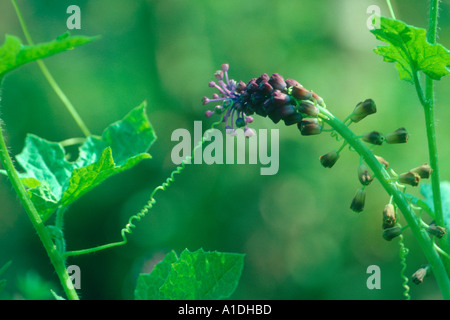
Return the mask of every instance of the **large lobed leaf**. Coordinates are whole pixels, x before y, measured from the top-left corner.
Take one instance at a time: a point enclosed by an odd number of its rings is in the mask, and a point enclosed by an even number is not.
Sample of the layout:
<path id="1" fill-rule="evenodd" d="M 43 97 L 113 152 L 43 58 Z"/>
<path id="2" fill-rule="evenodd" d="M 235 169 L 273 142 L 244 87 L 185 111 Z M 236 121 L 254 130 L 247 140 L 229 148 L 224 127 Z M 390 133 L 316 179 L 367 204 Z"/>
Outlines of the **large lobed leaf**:
<path id="1" fill-rule="evenodd" d="M 134 166 L 142 160 L 150 157 L 147 151 L 156 138 L 154 131 L 147 118 L 145 108 L 145 102 L 125 116 L 125 118 L 109 126 L 103 133 L 101 137 L 89 137 L 79 149 L 79 158 L 73 162 L 67 161 L 65 151 L 59 143 L 50 142 L 34 135 L 28 135 L 22 152 L 16 156 L 17 161 L 24 170 L 21 174 L 22 181 L 28 189 L 29 195 L 44 221 L 60 206 L 69 206 L 83 195 L 110 177 Z"/>
<path id="2" fill-rule="evenodd" d="M 244 258 L 244 254 L 213 252 L 206 252 L 201 249 L 194 252 L 185 249 L 178 258 L 175 252 L 171 252 L 165 256 L 163 260 L 155 266 L 152 272 L 148 274 L 140 274 L 136 285 L 135 296 L 135 300 L 207 300 L 226 299 L 235 291 L 243 269 Z"/>
<path id="3" fill-rule="evenodd" d="M 399 78 L 410 82 L 414 82 L 414 73 L 421 71 L 434 80 L 439 80 L 444 76 L 450 73 L 448 68 L 450 65 L 450 51 L 440 44 L 431 44 L 427 41 L 426 30 L 405 24 L 404 22 L 397 20 L 381 17 L 380 22 L 380 27 L 370 31 L 380 40 L 388 44 L 387 46 L 379 46 L 373 51 L 382 56 L 386 62 L 396 63 L 396 67 L 399 73 Z"/>
<path id="4" fill-rule="evenodd" d="M 74 36 L 61 37 L 53 41 L 34 45 L 23 45 L 18 37 L 6 35 L 4 43 L 0 48 L 0 79 L 7 73 L 29 62 L 35 61 L 73 48 L 90 42 L 96 39 L 96 37 Z"/>

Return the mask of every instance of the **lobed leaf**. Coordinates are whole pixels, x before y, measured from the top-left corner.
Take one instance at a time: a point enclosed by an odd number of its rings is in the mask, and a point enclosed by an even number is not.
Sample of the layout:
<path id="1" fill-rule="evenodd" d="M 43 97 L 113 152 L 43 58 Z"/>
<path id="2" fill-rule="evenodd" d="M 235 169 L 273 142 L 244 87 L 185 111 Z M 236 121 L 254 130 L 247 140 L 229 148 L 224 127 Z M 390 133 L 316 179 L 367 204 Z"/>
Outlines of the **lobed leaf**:
<path id="1" fill-rule="evenodd" d="M 376 38 L 388 44 L 387 46 L 379 46 L 373 51 L 382 56 L 386 62 L 396 63 L 396 67 L 399 73 L 400 79 L 413 83 L 414 73 L 421 71 L 434 80 L 439 80 L 444 76 L 450 73 L 449 69 L 450 63 L 450 51 L 440 44 L 431 44 L 427 41 L 426 30 L 422 28 L 411 26 L 401 21 L 384 17 L 380 17 L 380 28 L 370 30 Z"/>
<path id="2" fill-rule="evenodd" d="M 24 170 L 20 175 L 22 181 L 27 188 L 30 196 L 39 213 L 44 221 L 60 206 L 68 206 L 110 177 L 131 168 L 143 160 L 151 157 L 147 152 L 156 137 L 145 113 L 146 103 L 144 102 L 130 112 L 121 120 L 108 126 L 103 133 L 102 137 L 89 137 L 79 149 L 79 158 L 73 162 L 68 162 L 64 148 L 59 143 L 51 142 L 31 134 L 27 136 L 24 148 L 20 154 L 16 156 L 17 161 Z"/>
<path id="3" fill-rule="evenodd" d="M 140 300 L 201 300 L 224 299 L 228 298 L 235 290 L 239 281 L 243 268 L 244 254 L 213 252 L 206 252 L 201 249 L 194 252 L 185 249 L 178 258 L 173 251 L 166 256 L 154 269 L 150 274 L 140 274 L 138 280 L 135 292 L 135 299 Z"/>
<path id="4" fill-rule="evenodd" d="M 7 35 L 6 34 L 4 43 L 0 48 L 0 79 L 7 73 L 29 62 L 35 61 L 82 45 L 91 42 L 98 37 L 73 36 L 61 37 L 53 41 L 34 45 L 23 45 L 18 37 Z"/>

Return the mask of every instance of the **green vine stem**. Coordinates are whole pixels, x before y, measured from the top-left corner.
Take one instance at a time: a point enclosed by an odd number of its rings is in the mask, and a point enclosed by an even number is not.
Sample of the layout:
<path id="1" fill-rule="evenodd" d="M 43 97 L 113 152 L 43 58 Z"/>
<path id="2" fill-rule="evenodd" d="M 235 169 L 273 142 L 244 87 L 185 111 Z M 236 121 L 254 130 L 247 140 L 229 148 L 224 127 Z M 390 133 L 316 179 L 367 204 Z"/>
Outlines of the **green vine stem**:
<path id="1" fill-rule="evenodd" d="M 409 204 L 404 195 L 398 188 L 395 183 L 391 180 L 389 175 L 383 166 L 378 161 L 370 150 L 348 127 L 325 108 L 318 106 L 324 121 L 334 129 L 364 160 L 370 168 L 385 190 L 392 198 L 396 205 L 402 213 L 410 229 L 417 240 L 431 267 L 441 291 L 444 299 L 450 299 L 450 282 L 446 270 L 440 257 L 426 231 L 420 227 L 420 221 L 411 209 Z"/>
<path id="2" fill-rule="evenodd" d="M 57 274 L 68 298 L 72 300 L 78 300 L 79 298 L 65 267 L 64 259 L 58 251 L 46 227 L 42 221 L 36 209 L 28 195 L 26 190 L 20 179 L 9 155 L 3 134 L 3 130 L 0 122 L 0 161 L 3 167 L 6 171 L 14 189 L 26 211 L 26 212 L 44 247 Z"/>

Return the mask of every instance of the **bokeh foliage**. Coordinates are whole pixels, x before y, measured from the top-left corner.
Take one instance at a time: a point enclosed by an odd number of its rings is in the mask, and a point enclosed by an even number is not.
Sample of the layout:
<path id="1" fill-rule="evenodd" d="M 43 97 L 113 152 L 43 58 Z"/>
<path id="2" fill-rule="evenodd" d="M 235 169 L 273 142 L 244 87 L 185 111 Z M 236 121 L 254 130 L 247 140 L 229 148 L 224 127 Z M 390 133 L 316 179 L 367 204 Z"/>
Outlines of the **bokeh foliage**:
<path id="1" fill-rule="evenodd" d="M 82 29 L 71 32 L 75 35 L 102 35 L 101 39 L 83 47 L 48 59 L 46 63 L 93 133 L 100 134 L 107 125 L 120 119 L 144 100 L 148 101 L 147 113 L 158 137 L 151 150 L 152 157 L 131 170 L 114 177 L 72 206 L 66 216 L 65 231 L 69 251 L 120 240 L 120 231 L 130 215 L 135 214 L 146 202 L 152 189 L 163 181 L 174 167 L 169 156 L 172 148 L 171 133 L 178 128 L 193 130 L 193 120 L 204 120 L 204 130 L 212 119 L 205 119 L 200 97 L 213 94 L 208 84 L 221 63 L 229 63 L 232 78 L 246 81 L 263 73 L 278 73 L 297 80 L 322 96 L 333 113 L 344 118 L 360 100 L 371 98 L 377 102 L 378 113 L 353 126 L 356 132 L 375 130 L 390 132 L 404 125 L 411 134 L 407 144 L 381 147 L 378 152 L 400 173 L 427 161 L 426 139 L 422 111 L 412 85 L 398 79 L 397 71 L 372 51 L 379 43 L 366 27 L 368 5 L 379 5 L 383 15 L 390 16 L 383 0 L 344 0 L 216 1 L 208 0 L 124 1 L 42 1 L 18 1 L 35 42 L 49 41 L 66 32 L 66 8 L 73 3 L 81 7 Z M 78 264 L 82 271 L 81 297 L 87 299 L 131 299 L 138 272 L 147 272 L 171 250 L 181 253 L 183 249 L 246 253 L 245 264 L 240 283 L 232 299 L 402 299 L 398 243 L 384 241 L 381 236 L 381 212 L 388 199 L 377 182 L 368 187 L 366 210 L 359 215 L 349 211 L 350 202 L 359 184 L 356 174 L 358 157 L 347 151 L 331 170 L 321 167 L 318 157 L 338 146 L 325 134 L 315 137 L 301 137 L 295 127 L 280 127 L 280 170 L 275 176 L 260 176 L 259 165 L 190 165 L 168 191 L 158 194 L 158 202 L 129 238 L 127 246 L 69 260 L 70 264 Z M 22 150 L 27 132 L 54 141 L 82 135 L 34 63 L 13 72 L 2 84 L 1 116 L 6 128 L 11 154 L 18 154 Z M 1 277 L 9 279 L 4 290 L 14 297 L 24 296 L 24 276 L 32 270 L 44 278 L 39 283 L 54 282 L 53 289 L 59 289 L 47 257 L 7 180 L 0 178 L 0 266 L 12 259 L 12 264 Z M 448 137 L 450 129 L 445 123 L 450 118 L 448 89 L 450 80 L 445 78 L 436 85 L 437 107 L 437 132 L 442 180 L 450 180 Z M 427 27 L 427 1 L 393 1 L 398 19 L 419 27 Z M 9 34 L 24 38 L 10 1 L 1 1 L 0 6 L 0 37 Z M 409 249 L 407 274 L 412 274 L 425 260 L 413 238 L 406 232 L 405 243 Z M 447 48 L 450 44 L 450 3 L 442 0 L 439 41 Z M 430 278 L 419 287 L 412 285 L 412 298 L 439 298 L 436 283 Z M 381 267 L 381 290 L 368 290 L 366 268 L 373 263 Z M 267 119 L 256 118 L 253 128 L 278 128 Z"/>

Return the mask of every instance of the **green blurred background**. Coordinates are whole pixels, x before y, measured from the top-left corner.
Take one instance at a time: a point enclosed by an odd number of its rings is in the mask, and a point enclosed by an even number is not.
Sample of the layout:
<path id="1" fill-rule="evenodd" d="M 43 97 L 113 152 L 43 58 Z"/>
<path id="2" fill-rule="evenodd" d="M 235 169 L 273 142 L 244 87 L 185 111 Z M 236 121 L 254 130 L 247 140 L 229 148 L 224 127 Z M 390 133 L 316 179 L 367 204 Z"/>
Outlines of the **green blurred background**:
<path id="1" fill-rule="evenodd" d="M 222 63 L 229 63 L 231 78 L 246 81 L 261 74 L 278 72 L 287 78 L 293 78 L 322 96 L 333 113 L 344 119 L 359 101 L 369 98 L 376 100 L 379 112 L 353 127 L 358 134 L 375 129 L 386 133 L 404 126 L 410 131 L 408 144 L 384 146 L 376 150 L 399 173 L 428 161 L 423 114 L 412 85 L 400 80 L 393 65 L 385 63 L 371 51 L 378 43 L 366 27 L 368 5 L 379 5 L 382 15 L 390 16 L 384 0 L 280 0 L 240 1 L 184 0 L 138 1 L 116 0 L 78 1 L 18 1 L 19 5 L 35 42 L 52 40 L 66 31 L 66 7 L 76 3 L 81 9 L 82 29 L 71 34 L 102 35 L 101 39 L 91 44 L 47 59 L 46 63 L 62 88 L 77 108 L 92 132 L 99 135 L 107 125 L 119 119 L 144 100 L 148 101 L 148 115 L 159 137 L 150 150 L 153 158 L 111 179 L 85 196 L 68 210 L 65 225 L 68 250 L 79 249 L 120 240 L 120 231 L 130 215 L 135 214 L 146 202 L 152 189 L 164 181 L 174 167 L 171 161 L 171 133 L 178 128 L 193 130 L 193 120 L 202 120 L 205 128 L 213 119 L 205 119 L 201 98 L 214 92 L 207 84 Z M 350 211 L 349 205 L 359 185 L 356 173 L 359 158 L 346 150 L 332 170 L 321 167 L 317 157 L 339 146 L 326 134 L 313 137 L 301 137 L 296 127 L 276 126 L 268 120 L 257 117 L 253 128 L 280 128 L 280 167 L 277 175 L 260 176 L 260 165 L 190 165 L 168 191 L 157 194 L 157 204 L 139 224 L 125 246 L 68 260 L 81 268 L 81 299 L 132 299 L 138 272 L 148 272 L 170 249 L 180 253 L 184 248 L 246 253 L 245 266 L 240 283 L 232 299 L 402 299 L 398 242 L 385 242 L 381 236 L 381 212 L 388 199 L 377 181 L 369 186 L 365 211 L 358 215 Z M 1 114 L 12 155 L 20 152 L 27 132 L 54 141 L 83 136 L 34 62 L 15 71 L 3 82 Z M 1 298 L 47 298 L 47 294 L 36 292 L 38 286 L 50 287 L 62 294 L 58 281 L 43 249 L 7 179 L 0 176 L 0 265 L 11 259 L 13 264 L 2 277 L 9 280 Z M 450 113 L 449 77 L 437 84 L 437 131 L 442 179 L 450 180 L 448 137 Z M 428 1 L 393 0 L 396 17 L 416 26 L 427 27 Z M 11 34 L 24 38 L 10 1 L 4 0 L 0 2 L 0 35 Z M 407 275 L 411 274 L 426 261 L 411 234 L 405 232 L 405 243 L 409 249 Z M 435 282 L 431 276 L 422 286 L 411 285 L 411 296 L 416 299 L 441 298 Z M 450 47 L 450 0 L 442 1 L 439 41 Z M 368 290 L 366 269 L 370 264 L 381 267 L 381 290 Z M 418 196 L 418 190 L 408 190 Z"/>

